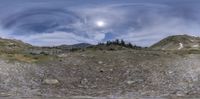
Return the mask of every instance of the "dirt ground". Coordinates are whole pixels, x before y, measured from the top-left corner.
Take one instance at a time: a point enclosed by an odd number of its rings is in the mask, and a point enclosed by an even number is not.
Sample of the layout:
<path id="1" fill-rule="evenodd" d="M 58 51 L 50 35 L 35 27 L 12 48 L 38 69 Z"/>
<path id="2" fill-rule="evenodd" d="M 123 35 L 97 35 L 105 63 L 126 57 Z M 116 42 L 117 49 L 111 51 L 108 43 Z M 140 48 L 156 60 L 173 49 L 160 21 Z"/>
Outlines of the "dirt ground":
<path id="1" fill-rule="evenodd" d="M 33 97 L 41 98 L 47 97 L 66 97 L 64 99 L 69 99 L 67 97 L 75 98 L 79 99 L 90 99 L 96 97 L 108 97 L 112 99 L 146 99 L 144 98 L 153 99 L 163 99 L 168 98 L 173 99 L 178 99 L 184 97 L 199 97 L 200 93 L 200 87 L 199 89 L 200 81 L 199 77 L 200 71 L 199 67 L 200 61 L 200 54 L 179 54 L 171 52 L 164 51 L 132 50 L 108 51 L 95 51 L 90 50 L 86 51 L 69 52 L 60 54 L 59 53 L 58 58 L 50 61 L 46 61 L 38 63 L 28 63 L 15 61 L 11 62 L 1 58 L 0 65 L 0 88 L 0 96 L 5 98 L 14 97 Z M 90 96 L 88 97 L 78 97 L 79 96 Z M 76 97 L 70 97 L 75 95 Z"/>

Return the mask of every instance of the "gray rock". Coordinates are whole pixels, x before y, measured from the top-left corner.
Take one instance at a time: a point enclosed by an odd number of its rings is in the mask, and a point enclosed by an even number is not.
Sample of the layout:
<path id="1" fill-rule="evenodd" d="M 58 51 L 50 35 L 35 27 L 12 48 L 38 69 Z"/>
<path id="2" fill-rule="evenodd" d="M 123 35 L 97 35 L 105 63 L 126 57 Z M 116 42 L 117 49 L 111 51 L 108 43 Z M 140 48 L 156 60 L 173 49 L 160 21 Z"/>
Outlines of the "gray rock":
<path id="1" fill-rule="evenodd" d="M 127 81 L 127 85 L 128 83 L 129 85 L 135 83 L 135 81 Z"/>
<path id="2" fill-rule="evenodd" d="M 103 64 L 103 62 L 102 61 L 98 61 L 98 64 Z"/>
<path id="3" fill-rule="evenodd" d="M 44 84 L 48 84 L 52 85 L 59 84 L 59 81 L 56 79 L 45 79 L 43 82 Z"/>
<path id="4" fill-rule="evenodd" d="M 185 93 L 182 91 L 177 91 L 176 94 L 178 96 L 185 96 Z"/>
<path id="5" fill-rule="evenodd" d="M 2 92 L 1 94 L 0 92 L 0 97 L 8 97 L 12 95 L 7 93 Z"/>

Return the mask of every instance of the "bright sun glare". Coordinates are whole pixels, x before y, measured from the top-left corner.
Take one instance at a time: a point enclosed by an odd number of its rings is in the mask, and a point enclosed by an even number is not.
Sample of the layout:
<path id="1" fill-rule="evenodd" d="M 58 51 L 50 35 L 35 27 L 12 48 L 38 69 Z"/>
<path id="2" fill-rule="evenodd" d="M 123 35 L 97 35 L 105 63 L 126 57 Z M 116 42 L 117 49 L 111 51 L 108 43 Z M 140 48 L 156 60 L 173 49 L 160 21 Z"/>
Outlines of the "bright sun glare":
<path id="1" fill-rule="evenodd" d="M 105 22 L 101 20 L 97 21 L 96 20 L 96 25 L 99 27 L 104 27 L 105 26 Z"/>

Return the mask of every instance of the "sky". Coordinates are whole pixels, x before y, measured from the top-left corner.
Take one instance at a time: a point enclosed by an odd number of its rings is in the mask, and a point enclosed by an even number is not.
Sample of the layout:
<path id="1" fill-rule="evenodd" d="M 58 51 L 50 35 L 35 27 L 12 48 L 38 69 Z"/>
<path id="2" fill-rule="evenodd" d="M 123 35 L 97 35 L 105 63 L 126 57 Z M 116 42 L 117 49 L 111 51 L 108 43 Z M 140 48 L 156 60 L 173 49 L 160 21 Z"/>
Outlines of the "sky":
<path id="1" fill-rule="evenodd" d="M 123 39 L 127 42 L 138 45 L 143 46 L 150 46 L 155 43 L 164 38 L 171 35 L 180 35 L 184 34 L 196 36 L 200 36 L 200 0 L 0 0 L 0 37 L 5 38 L 16 39 L 21 40 L 27 43 L 38 46 L 55 46 L 64 44 L 68 45 L 80 43 L 85 43 L 96 44 L 100 42 L 104 42 L 110 40 Z"/>

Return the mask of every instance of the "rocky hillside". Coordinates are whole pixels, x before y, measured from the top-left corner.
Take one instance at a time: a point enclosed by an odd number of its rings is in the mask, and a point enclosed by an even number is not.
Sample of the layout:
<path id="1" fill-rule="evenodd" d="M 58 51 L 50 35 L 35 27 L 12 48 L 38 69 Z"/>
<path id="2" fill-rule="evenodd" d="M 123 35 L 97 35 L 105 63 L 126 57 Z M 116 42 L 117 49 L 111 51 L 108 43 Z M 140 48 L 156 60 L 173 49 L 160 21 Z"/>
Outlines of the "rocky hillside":
<path id="1" fill-rule="evenodd" d="M 12 99 L 18 97 L 28 97 L 36 99 L 43 99 L 40 97 L 53 97 L 53 99 L 56 97 L 75 99 L 93 99 L 93 97 L 101 97 L 96 99 L 101 99 L 104 97 L 110 97 L 102 99 L 117 99 L 122 96 L 120 99 L 135 99 L 135 97 L 139 99 L 147 99 L 142 97 L 152 97 L 156 96 L 156 99 L 180 99 L 183 97 L 200 97 L 200 71 L 199 67 L 200 61 L 200 53 L 188 53 L 188 50 L 179 51 L 175 45 L 172 47 L 175 51 L 161 50 L 137 49 L 131 48 L 127 48 L 117 45 L 118 46 L 110 45 L 109 46 L 103 45 L 90 47 L 83 50 L 69 51 L 51 47 L 35 47 L 18 41 L 2 39 L 2 48 L 6 48 L 6 50 L 0 53 L 0 97 L 8 97 Z M 195 44 L 198 42 L 198 38 L 184 35 L 182 36 L 172 36 L 163 40 L 160 44 L 154 44 L 153 49 L 159 46 L 167 48 L 164 42 L 173 41 L 169 45 L 175 44 L 183 43 L 183 49 L 187 49 L 186 45 Z M 14 48 L 12 43 L 16 44 L 16 48 Z"/>
<path id="2" fill-rule="evenodd" d="M 195 50 L 199 50 L 200 48 L 200 37 L 196 37 L 187 35 L 176 35 L 174 36 L 170 36 L 153 45 L 154 46 L 151 46 L 152 49 L 165 50 L 191 50 L 191 49 Z"/>
<path id="3" fill-rule="evenodd" d="M 5 50 L 3 51 L 16 50 L 22 50 L 27 48 L 32 47 L 31 45 L 23 42 L 19 40 L 17 40 L 11 39 L 13 40 L 9 39 L 6 39 L 0 38 L 0 49 L 1 51 Z"/>
<path id="4" fill-rule="evenodd" d="M 54 54 L 50 54 L 51 51 L 52 53 L 52 49 L 48 49 L 48 53 L 46 50 L 46 49 L 39 47 L 33 46 L 29 44 L 23 42 L 19 40 L 9 39 L 0 38 L 0 58 L 3 59 L 13 61 L 27 62 L 30 63 L 48 60 L 56 57 L 52 55 Z"/>
<path id="5" fill-rule="evenodd" d="M 9 97 L 69 97 L 74 96 L 107 97 L 116 97 L 125 96 L 130 98 L 121 98 L 124 99 L 136 99 L 132 97 L 153 96 L 166 97 L 171 96 L 175 96 L 179 97 L 186 96 L 198 96 L 200 91 L 198 86 L 200 81 L 199 77 L 200 73 L 199 64 L 200 54 L 185 54 L 184 56 L 177 54 L 167 52 L 157 51 L 147 51 L 131 50 L 109 51 L 89 51 L 66 53 L 60 54 L 57 58 L 50 61 L 45 61 L 38 63 L 26 63 L 18 61 L 14 61 L 10 62 L 0 58 L 0 96 Z"/>

